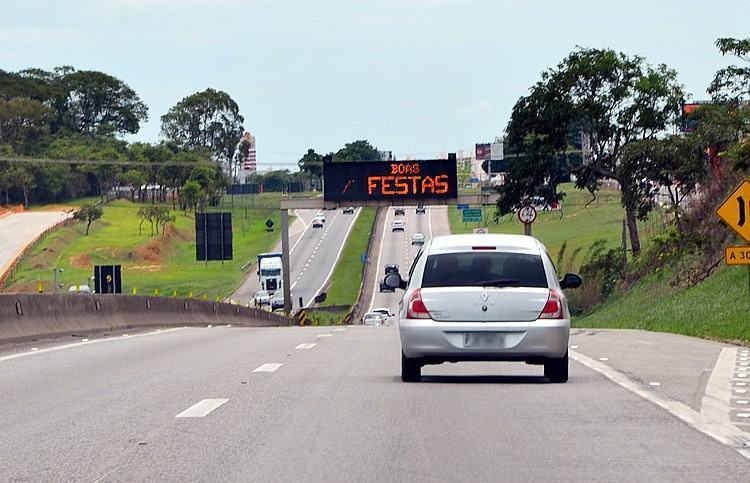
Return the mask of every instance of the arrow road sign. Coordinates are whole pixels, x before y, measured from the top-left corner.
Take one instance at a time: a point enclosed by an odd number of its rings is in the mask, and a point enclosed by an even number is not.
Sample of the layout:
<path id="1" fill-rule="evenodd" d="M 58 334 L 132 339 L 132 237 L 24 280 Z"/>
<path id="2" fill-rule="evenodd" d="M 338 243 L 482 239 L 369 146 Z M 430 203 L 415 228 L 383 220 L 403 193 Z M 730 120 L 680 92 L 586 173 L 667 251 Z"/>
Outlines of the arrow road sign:
<path id="1" fill-rule="evenodd" d="M 716 214 L 732 229 L 746 241 L 750 241 L 750 181 L 744 180 L 738 187 L 716 210 Z"/>

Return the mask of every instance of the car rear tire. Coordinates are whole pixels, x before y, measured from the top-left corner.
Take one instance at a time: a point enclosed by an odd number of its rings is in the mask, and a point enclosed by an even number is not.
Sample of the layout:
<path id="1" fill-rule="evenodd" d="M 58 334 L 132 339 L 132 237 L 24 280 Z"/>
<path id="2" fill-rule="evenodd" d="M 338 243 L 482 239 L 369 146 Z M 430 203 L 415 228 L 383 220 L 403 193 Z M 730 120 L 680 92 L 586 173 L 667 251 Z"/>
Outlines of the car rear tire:
<path id="1" fill-rule="evenodd" d="M 402 381 L 407 382 L 419 382 L 421 379 L 421 365 L 419 359 L 413 358 L 408 358 L 402 353 L 401 376 Z"/>
<path id="2" fill-rule="evenodd" d="M 551 358 L 544 362 L 544 376 L 552 383 L 564 383 L 568 381 L 568 372 L 569 360 L 568 354 L 567 350 L 563 358 Z"/>

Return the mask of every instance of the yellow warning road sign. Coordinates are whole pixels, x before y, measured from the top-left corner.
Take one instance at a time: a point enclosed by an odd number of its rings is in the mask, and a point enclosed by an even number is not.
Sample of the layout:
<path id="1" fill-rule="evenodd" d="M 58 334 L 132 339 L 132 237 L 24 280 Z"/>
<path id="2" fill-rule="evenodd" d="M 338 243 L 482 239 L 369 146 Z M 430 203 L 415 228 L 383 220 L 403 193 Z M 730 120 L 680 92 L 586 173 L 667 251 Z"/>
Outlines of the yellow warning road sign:
<path id="1" fill-rule="evenodd" d="M 750 181 L 744 180 L 739 186 L 717 209 L 716 213 L 723 221 L 746 241 L 750 241 Z"/>
<path id="2" fill-rule="evenodd" d="M 728 265 L 750 265 L 750 246 L 745 247 L 725 247 L 725 260 Z"/>

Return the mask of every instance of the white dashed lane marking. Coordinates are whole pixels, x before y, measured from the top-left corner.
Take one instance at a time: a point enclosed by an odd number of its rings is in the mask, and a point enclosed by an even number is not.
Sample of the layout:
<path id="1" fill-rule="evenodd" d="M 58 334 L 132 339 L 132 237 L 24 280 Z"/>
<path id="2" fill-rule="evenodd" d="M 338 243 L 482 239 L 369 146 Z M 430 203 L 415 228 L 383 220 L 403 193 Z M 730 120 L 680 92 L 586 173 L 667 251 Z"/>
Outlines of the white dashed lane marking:
<path id="1" fill-rule="evenodd" d="M 228 399 L 204 399 L 177 415 L 175 416 L 178 418 L 195 418 L 204 417 L 228 401 Z"/>
<path id="2" fill-rule="evenodd" d="M 274 372 L 284 365 L 283 363 L 265 363 L 267 364 L 263 364 L 252 371 L 253 372 Z"/>
<path id="3" fill-rule="evenodd" d="M 328 333 L 330 334 L 321 334 L 317 335 L 317 338 L 323 338 L 332 337 L 332 334 Z"/>
<path id="4" fill-rule="evenodd" d="M 302 343 L 295 347 L 299 350 L 310 349 L 314 348 L 317 344 L 315 343 Z"/>

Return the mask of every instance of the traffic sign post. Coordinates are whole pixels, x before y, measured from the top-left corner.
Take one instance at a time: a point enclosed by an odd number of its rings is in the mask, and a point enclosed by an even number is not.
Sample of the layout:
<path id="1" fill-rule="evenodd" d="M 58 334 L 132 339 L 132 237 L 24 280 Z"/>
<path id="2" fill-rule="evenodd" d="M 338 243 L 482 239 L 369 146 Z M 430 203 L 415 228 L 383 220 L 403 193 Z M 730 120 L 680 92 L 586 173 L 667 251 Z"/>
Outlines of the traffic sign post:
<path id="1" fill-rule="evenodd" d="M 750 242 L 750 181 L 744 180 L 716 210 L 717 216 L 723 221 L 734 231 L 747 242 Z M 748 265 L 748 302 L 750 308 L 750 247 L 725 247 L 725 260 L 728 265 Z"/>
<path id="2" fill-rule="evenodd" d="M 537 217 L 537 211 L 533 206 L 529 205 L 525 205 L 519 209 L 517 214 L 518 218 L 524 225 L 524 235 L 531 236 L 532 234 L 532 225 Z"/>

